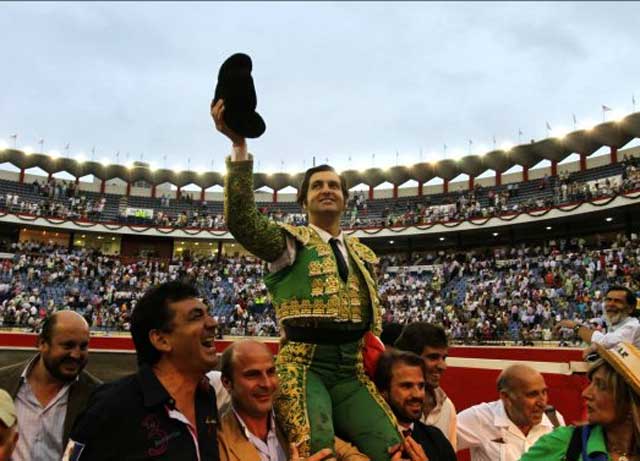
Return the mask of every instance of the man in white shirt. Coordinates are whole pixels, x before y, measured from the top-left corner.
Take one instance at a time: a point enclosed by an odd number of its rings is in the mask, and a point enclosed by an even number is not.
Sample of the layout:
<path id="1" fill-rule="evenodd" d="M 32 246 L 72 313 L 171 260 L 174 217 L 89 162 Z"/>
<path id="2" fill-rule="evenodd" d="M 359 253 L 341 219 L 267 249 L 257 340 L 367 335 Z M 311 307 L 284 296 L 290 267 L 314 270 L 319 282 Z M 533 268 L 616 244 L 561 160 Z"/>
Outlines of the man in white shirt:
<path id="1" fill-rule="evenodd" d="M 621 342 L 629 342 L 640 348 L 640 323 L 637 318 L 632 316 L 636 310 L 637 300 L 635 294 L 625 286 L 611 286 L 607 292 L 605 298 L 603 316 L 607 324 L 607 333 L 603 333 L 572 320 L 562 320 L 555 325 L 556 332 L 563 328 L 569 328 L 574 330 L 575 335 L 591 346 L 586 350 L 585 354 L 595 350 L 594 344 L 599 344 L 606 348 L 610 348 Z"/>
<path id="2" fill-rule="evenodd" d="M 503 370 L 498 379 L 497 386 L 500 397 L 497 401 L 475 405 L 459 413 L 457 421 L 458 449 L 470 449 L 471 461 L 517 461 L 540 437 L 554 430 L 554 425 L 545 412 L 548 400 L 547 387 L 541 374 L 532 368 L 524 365 L 514 365 Z M 559 425 L 564 425 L 564 418 L 554 410 L 551 414 L 556 417 Z"/>
<path id="3" fill-rule="evenodd" d="M 426 368 L 426 393 L 425 404 L 421 421 L 425 424 L 438 427 L 445 435 L 455 450 L 457 442 L 456 429 L 456 410 L 454 405 L 440 386 L 440 380 L 447 367 L 446 360 L 448 353 L 448 341 L 444 328 L 425 322 L 416 322 L 406 326 L 398 339 L 395 343 L 395 347 L 400 350 L 413 352 L 423 358 Z"/>

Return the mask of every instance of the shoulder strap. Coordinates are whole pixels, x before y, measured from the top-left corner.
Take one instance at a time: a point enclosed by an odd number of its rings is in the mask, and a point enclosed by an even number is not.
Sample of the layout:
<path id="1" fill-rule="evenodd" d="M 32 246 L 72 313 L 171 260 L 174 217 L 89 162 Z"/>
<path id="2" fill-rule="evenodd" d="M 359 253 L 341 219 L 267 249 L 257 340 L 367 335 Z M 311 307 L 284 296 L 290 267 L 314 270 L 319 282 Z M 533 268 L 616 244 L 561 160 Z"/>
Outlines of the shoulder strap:
<path id="1" fill-rule="evenodd" d="M 560 427 L 560 423 L 558 418 L 557 415 L 555 407 L 551 405 L 548 405 L 545 409 L 544 411 L 546 415 L 552 424 L 554 428 Z"/>
<path id="2" fill-rule="evenodd" d="M 579 457 L 582 453 L 582 439 L 583 427 L 575 427 L 572 434 L 569 445 L 564 458 L 567 461 L 579 461 Z"/>

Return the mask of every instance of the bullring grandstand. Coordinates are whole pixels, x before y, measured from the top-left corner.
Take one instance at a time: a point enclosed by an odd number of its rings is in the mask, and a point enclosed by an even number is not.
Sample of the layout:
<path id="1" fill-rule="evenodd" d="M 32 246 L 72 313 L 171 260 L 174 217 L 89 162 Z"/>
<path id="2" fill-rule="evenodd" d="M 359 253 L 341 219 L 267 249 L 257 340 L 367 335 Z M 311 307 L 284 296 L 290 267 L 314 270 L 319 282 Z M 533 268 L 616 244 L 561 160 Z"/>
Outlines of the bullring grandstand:
<path id="1" fill-rule="evenodd" d="M 603 292 L 611 283 L 622 283 L 638 291 L 638 200 L 640 196 L 640 147 L 624 148 L 640 135 L 640 112 L 623 119 L 556 137 L 461 159 L 379 169 L 341 172 L 350 185 L 366 185 L 352 192 L 343 223 L 348 233 L 358 236 L 381 255 L 380 288 L 387 321 L 404 323 L 418 319 L 445 324 L 453 340 L 464 343 L 507 341 L 528 345 L 536 341 L 568 341 L 552 337 L 552 326 L 558 319 L 578 317 L 599 327 Z M 137 296 L 152 284 L 175 278 L 191 278 L 198 286 L 219 321 L 221 334 L 278 336 L 278 326 L 263 283 L 264 266 L 236 244 L 224 226 L 222 192 L 206 191 L 223 185 L 223 172 L 154 170 L 139 162 L 130 166 L 96 163 L 7 148 L 0 151 L 0 164 L 10 164 L 19 171 L 0 171 L 0 219 L 3 263 L 0 275 L 0 325 L 34 330 L 49 311 L 68 307 L 82 312 L 96 330 L 128 330 L 128 318 Z M 297 185 L 302 173 L 254 174 L 255 197 L 262 211 L 277 221 L 300 224 L 306 219 L 293 194 L 281 192 Z M 75 180 L 57 179 L 59 172 L 70 174 Z M 392 184 L 390 189 L 375 188 L 386 181 Z M 30 174 L 36 167 L 47 176 Z M 417 187 L 401 187 L 413 180 Z M 464 181 L 456 180 L 462 173 L 469 177 Z M 199 191 L 188 190 L 189 184 L 198 186 Z"/>

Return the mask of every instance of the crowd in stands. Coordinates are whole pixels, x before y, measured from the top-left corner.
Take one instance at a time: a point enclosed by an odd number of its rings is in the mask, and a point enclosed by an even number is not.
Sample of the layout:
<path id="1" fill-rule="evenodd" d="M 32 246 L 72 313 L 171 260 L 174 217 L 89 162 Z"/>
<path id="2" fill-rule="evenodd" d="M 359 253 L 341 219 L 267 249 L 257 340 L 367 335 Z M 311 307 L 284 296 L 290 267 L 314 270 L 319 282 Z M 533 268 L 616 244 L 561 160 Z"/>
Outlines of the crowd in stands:
<path id="1" fill-rule="evenodd" d="M 526 344 L 541 340 L 552 340 L 553 324 L 562 319 L 577 319 L 591 324 L 599 330 L 604 327 L 601 317 L 604 292 L 612 284 L 621 284 L 640 292 L 640 242 L 620 234 L 614 242 L 600 242 L 590 245 L 582 238 L 550 241 L 536 245 L 457 253 L 446 252 L 415 254 L 409 259 L 404 256 L 386 256 L 382 258 L 379 285 L 386 322 L 409 323 L 423 321 L 444 325 L 453 340 L 463 342 L 514 341 Z M 0 261 L 0 325 L 36 329 L 40 321 L 52 310 L 71 309 L 80 312 L 94 329 L 125 330 L 129 329 L 129 316 L 138 296 L 152 285 L 175 279 L 188 279 L 195 283 L 218 320 L 220 334 L 277 336 L 279 331 L 263 280 L 265 265 L 251 257 L 229 258 L 208 258 L 186 257 L 169 262 L 141 260 L 129 262 L 91 250 L 65 248 L 34 243 L 15 243 L 5 250 L 12 256 Z M 566 340 L 573 337 L 569 331 Z"/>
<path id="2" fill-rule="evenodd" d="M 102 196 L 96 200 L 91 200 L 78 188 L 75 182 L 57 180 L 53 178 L 40 182 L 36 179 L 32 184 L 33 192 L 40 198 L 36 199 L 23 199 L 19 194 L 10 192 L 0 195 L 0 208 L 12 212 L 29 214 L 34 216 L 51 217 L 70 219 L 100 220 L 106 204 L 106 198 Z"/>
<path id="3" fill-rule="evenodd" d="M 589 181 L 582 180 L 578 172 L 561 171 L 557 176 L 548 176 L 529 182 L 534 184 L 538 192 L 522 197 L 520 193 L 521 183 L 513 183 L 499 187 L 484 187 L 477 184 L 472 190 L 449 193 L 435 200 L 429 195 L 409 200 L 399 200 L 373 212 L 373 202 L 368 199 L 363 191 L 352 191 L 342 223 L 347 228 L 429 225 L 437 223 L 489 218 L 494 216 L 539 210 L 614 196 L 640 188 L 640 162 L 638 158 L 625 155 L 620 163 L 622 174 Z M 0 210 L 23 213 L 39 216 L 105 221 L 104 211 L 107 200 L 104 195 L 97 199 L 92 199 L 79 190 L 75 182 L 51 178 L 40 182 L 36 180 L 31 186 L 41 199 L 25 199 L 15 192 L 0 194 Z M 125 215 L 115 218 L 123 222 L 181 228 L 224 229 L 225 225 L 221 212 L 215 213 L 207 206 L 207 202 L 195 199 L 193 194 L 183 192 L 178 200 L 164 193 L 159 199 L 160 204 L 153 212 L 153 218 L 141 221 Z M 277 221 L 297 225 L 306 224 L 306 214 L 282 209 L 276 204 L 263 204 L 258 207 L 265 214 Z M 181 205 L 178 210 L 170 208 L 176 204 Z"/>

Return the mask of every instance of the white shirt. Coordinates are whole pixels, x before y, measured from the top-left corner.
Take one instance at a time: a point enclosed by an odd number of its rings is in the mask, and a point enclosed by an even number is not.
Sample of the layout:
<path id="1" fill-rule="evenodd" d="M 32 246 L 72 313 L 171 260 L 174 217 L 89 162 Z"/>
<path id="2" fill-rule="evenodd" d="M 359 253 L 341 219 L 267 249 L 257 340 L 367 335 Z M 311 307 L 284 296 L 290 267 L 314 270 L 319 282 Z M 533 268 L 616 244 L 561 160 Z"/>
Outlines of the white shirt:
<path id="1" fill-rule="evenodd" d="M 208 379 L 210 384 L 214 389 L 216 396 L 216 401 L 219 415 L 221 415 L 226 412 L 226 410 L 231 403 L 231 399 L 230 395 L 226 389 L 223 385 L 221 381 L 221 372 L 216 370 L 207 373 L 206 376 Z"/>
<path id="2" fill-rule="evenodd" d="M 287 461 L 287 456 L 276 435 L 276 426 L 274 413 L 271 410 L 269 429 L 266 440 L 265 442 L 260 438 L 256 436 L 248 429 L 240 416 L 232 405 L 232 410 L 239 423 L 241 429 L 248 440 L 256 449 L 259 455 L 261 461 Z"/>
<path id="3" fill-rule="evenodd" d="M 501 400 L 488 403 L 482 403 L 471 407 L 459 413 L 457 420 L 457 426 L 458 450 L 470 448 L 471 461 L 518 461 L 525 452 L 542 436 L 554 430 L 553 425 L 545 413 L 540 424 L 532 427 L 526 437 L 522 432 L 508 417 Z M 564 426 L 564 419 L 558 411 L 557 415 L 560 424 Z"/>
<path id="4" fill-rule="evenodd" d="M 287 247 L 281 256 L 275 261 L 269 264 L 269 271 L 274 273 L 294 263 L 297 252 L 296 240 L 288 234 L 286 239 Z M 326 231 L 313 224 L 308 225 L 316 231 L 323 242 L 327 243 L 334 238 L 338 240 L 338 246 L 343 256 L 345 261 L 349 264 L 348 252 L 344 240 L 344 234 L 341 230 L 339 235 L 335 237 Z"/>
<path id="5" fill-rule="evenodd" d="M 37 355 L 24 369 L 21 376 L 21 383 L 15 399 L 16 414 L 18 422 L 18 431 L 20 435 L 12 460 L 17 461 L 48 460 L 58 460 L 62 457 L 63 449 L 63 423 L 66 416 L 68 399 L 71 382 L 63 385 L 56 395 L 43 407 L 35 396 L 27 379 L 32 367 L 41 356 Z"/>
<path id="6" fill-rule="evenodd" d="M 424 424 L 434 426 L 441 430 L 441 431 L 449 441 L 455 452 L 457 449 L 457 437 L 456 433 L 457 419 L 457 415 L 455 407 L 453 403 L 442 389 L 439 387 L 434 389 L 436 404 L 434 408 L 430 411 L 428 415 L 422 415 L 421 420 Z"/>
<path id="7" fill-rule="evenodd" d="M 627 317 L 622 321 L 609 327 L 607 333 L 603 333 L 599 331 L 594 331 L 591 338 L 591 342 L 599 344 L 606 348 L 611 348 L 621 342 L 628 342 L 640 348 L 640 321 L 634 317 Z"/>

